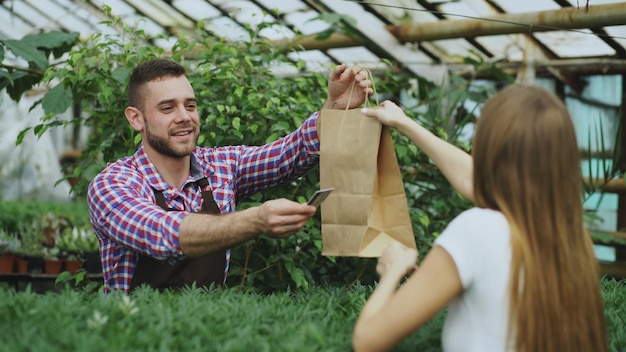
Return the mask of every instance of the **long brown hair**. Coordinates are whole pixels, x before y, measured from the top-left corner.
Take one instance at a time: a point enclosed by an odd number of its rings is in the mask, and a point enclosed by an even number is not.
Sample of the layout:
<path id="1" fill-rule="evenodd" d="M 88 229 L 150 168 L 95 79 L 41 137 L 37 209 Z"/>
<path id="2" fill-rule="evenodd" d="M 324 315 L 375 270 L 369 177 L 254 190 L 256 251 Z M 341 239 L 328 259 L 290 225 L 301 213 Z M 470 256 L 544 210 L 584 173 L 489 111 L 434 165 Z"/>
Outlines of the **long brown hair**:
<path id="1" fill-rule="evenodd" d="M 566 107 L 558 97 L 542 88 L 514 84 L 502 90 L 485 104 L 478 122 L 473 148 L 475 197 L 477 206 L 501 211 L 507 217 L 511 230 L 510 317 L 509 330 L 517 351 L 606 351 L 608 343 L 599 280 L 599 266 L 583 222 L 582 190 L 579 154 L 574 128 Z"/>

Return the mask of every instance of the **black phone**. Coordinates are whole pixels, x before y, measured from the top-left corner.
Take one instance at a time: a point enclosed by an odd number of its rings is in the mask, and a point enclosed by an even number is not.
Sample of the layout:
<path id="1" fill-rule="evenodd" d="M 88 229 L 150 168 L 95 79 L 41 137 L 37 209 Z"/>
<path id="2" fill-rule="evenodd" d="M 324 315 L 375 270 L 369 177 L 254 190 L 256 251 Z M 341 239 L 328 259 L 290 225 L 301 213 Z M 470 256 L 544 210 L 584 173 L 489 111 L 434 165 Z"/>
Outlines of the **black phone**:
<path id="1" fill-rule="evenodd" d="M 317 207 L 323 202 L 334 189 L 335 188 L 327 188 L 325 189 L 321 189 L 316 191 L 313 195 L 308 201 L 307 204 Z"/>

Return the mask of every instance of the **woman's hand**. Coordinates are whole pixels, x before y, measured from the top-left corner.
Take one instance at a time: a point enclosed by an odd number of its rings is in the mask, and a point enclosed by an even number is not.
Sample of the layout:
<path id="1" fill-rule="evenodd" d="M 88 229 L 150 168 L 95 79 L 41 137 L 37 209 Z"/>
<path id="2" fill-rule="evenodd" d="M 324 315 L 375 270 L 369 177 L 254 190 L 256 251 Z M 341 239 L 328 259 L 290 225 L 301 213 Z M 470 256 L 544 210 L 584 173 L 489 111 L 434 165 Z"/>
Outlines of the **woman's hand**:
<path id="1" fill-rule="evenodd" d="M 362 109 L 362 113 L 367 116 L 375 118 L 383 124 L 396 129 L 403 123 L 411 119 L 407 117 L 402 109 L 392 101 L 386 100 L 381 103 L 379 108 L 366 108 Z"/>
<path id="2" fill-rule="evenodd" d="M 379 259 L 376 269 L 381 278 L 387 275 L 391 275 L 397 277 L 402 277 L 410 271 L 415 269 L 418 257 L 418 251 L 412 248 L 409 248 L 398 242 L 394 241 L 389 244 L 384 250 L 382 255 Z"/>

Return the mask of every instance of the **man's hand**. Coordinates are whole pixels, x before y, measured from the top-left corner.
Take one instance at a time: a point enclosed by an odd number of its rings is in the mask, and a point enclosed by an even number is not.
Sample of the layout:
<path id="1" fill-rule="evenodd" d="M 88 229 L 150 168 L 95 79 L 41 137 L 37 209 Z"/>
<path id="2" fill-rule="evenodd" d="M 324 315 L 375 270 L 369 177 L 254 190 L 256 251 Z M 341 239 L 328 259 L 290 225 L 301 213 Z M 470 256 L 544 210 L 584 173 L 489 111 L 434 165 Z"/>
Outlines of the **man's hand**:
<path id="1" fill-rule="evenodd" d="M 232 213 L 219 215 L 193 213 L 186 216 L 181 223 L 179 233 L 180 248 L 185 255 L 192 258 L 201 257 L 219 250 L 224 250 L 254 238 L 262 234 L 272 238 L 279 239 L 288 237 L 303 228 L 306 223 L 316 212 L 316 207 L 291 201 L 286 199 L 277 199 L 268 201 L 260 205 Z"/>
<path id="2" fill-rule="evenodd" d="M 272 238 L 279 239 L 288 237 L 303 228 L 307 221 L 317 212 L 314 206 L 295 202 L 285 199 L 275 199 L 263 203 L 259 208 L 257 213 L 259 222 L 258 224 L 262 230 L 261 232 L 265 235 Z"/>
<path id="3" fill-rule="evenodd" d="M 328 98 L 323 108 L 330 109 L 338 109 L 355 108 L 364 103 L 367 98 L 373 94 L 373 90 L 371 87 L 372 82 L 369 80 L 367 72 L 356 66 L 348 69 L 346 64 L 341 64 L 333 69 L 329 75 L 328 90 Z M 352 86 L 354 82 L 354 88 Z"/>

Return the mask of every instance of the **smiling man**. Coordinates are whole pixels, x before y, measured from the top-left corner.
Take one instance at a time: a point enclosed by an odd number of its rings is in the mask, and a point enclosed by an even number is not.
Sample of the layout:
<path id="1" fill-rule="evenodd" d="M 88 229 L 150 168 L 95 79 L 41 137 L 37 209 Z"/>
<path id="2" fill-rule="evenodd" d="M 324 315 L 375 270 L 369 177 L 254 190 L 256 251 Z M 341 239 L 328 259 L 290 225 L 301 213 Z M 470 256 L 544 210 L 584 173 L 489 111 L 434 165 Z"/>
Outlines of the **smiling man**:
<path id="1" fill-rule="evenodd" d="M 310 171 L 319 162 L 319 142 L 316 126 L 319 114 L 314 112 L 292 133 L 272 143 L 261 146 L 231 146 L 215 148 L 197 146 L 199 119 L 195 93 L 182 66 L 173 61 L 158 59 L 141 64 L 131 74 L 128 92 L 129 105 L 124 113 L 132 128 L 140 133 L 142 142 L 135 154 L 111 163 L 91 181 L 88 191 L 88 201 L 91 221 L 99 242 L 104 278 L 104 293 L 118 290 L 128 293 L 142 284 L 160 289 L 171 288 L 176 289 L 194 283 L 198 286 L 221 285 L 225 283 L 230 257 L 229 248 L 261 235 L 279 239 L 287 237 L 299 231 L 316 212 L 316 207 L 283 199 L 270 200 L 256 207 L 235 212 L 237 201 L 254 193 L 285 183 Z M 354 67 L 349 69 L 343 64 L 336 67 L 329 76 L 328 97 L 324 107 L 340 109 L 359 107 L 372 92 L 366 72 Z M 357 89 L 349 89 L 355 81 Z"/>

